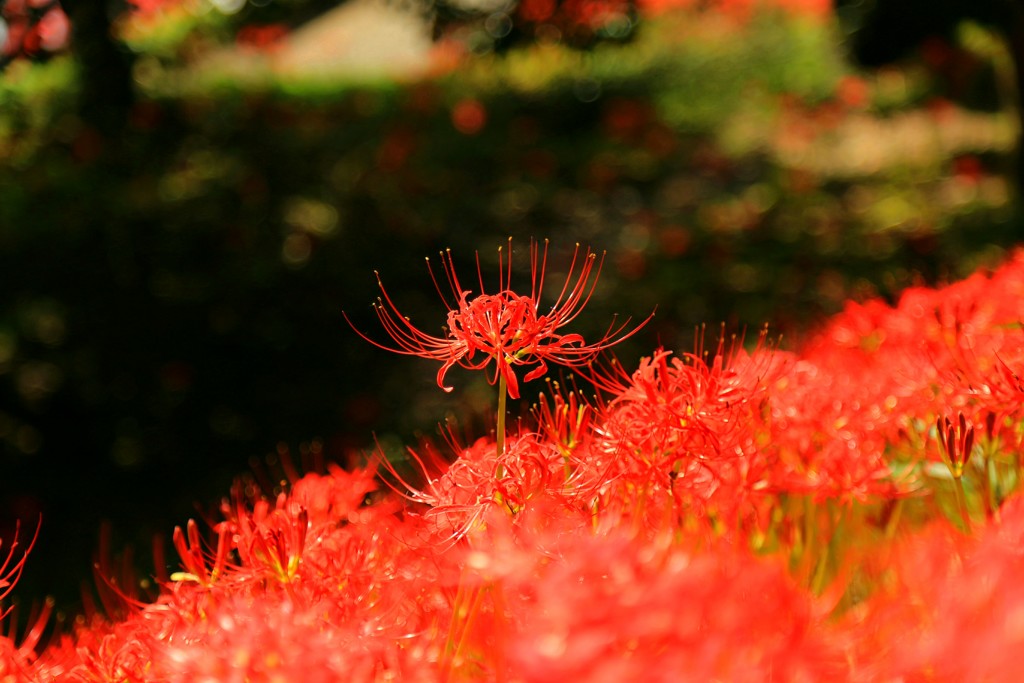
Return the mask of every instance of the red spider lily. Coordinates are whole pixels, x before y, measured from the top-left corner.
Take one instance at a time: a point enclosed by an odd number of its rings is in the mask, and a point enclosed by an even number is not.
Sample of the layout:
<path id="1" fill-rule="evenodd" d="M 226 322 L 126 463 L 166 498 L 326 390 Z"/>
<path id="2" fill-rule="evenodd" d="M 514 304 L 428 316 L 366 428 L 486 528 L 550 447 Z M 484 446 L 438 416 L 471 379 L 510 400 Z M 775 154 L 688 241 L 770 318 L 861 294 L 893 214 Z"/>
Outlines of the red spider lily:
<path id="1" fill-rule="evenodd" d="M 616 458 L 623 473 L 631 482 L 648 481 L 677 490 L 682 488 L 708 502 L 713 495 L 735 503 L 741 490 L 760 488 L 768 464 L 759 447 L 770 385 L 790 366 L 790 357 L 765 348 L 766 332 L 762 332 L 757 348 L 751 355 L 738 348 L 727 350 L 723 337 L 713 354 L 703 352 L 703 340 L 698 340 L 696 352 L 675 357 L 664 349 L 642 360 L 637 370 L 630 375 L 618 364 L 595 370 L 591 380 L 612 397 L 602 411 L 597 433 L 600 447 Z"/>
<path id="2" fill-rule="evenodd" d="M 495 458 L 492 439 L 482 437 L 469 445 L 461 445 L 452 433 L 446 435 L 447 447 L 458 456 L 451 462 L 431 441 L 424 441 L 419 449 L 407 449 L 421 484 L 413 485 L 383 454 L 378 454 L 379 462 L 395 482 L 390 485 L 396 493 L 417 507 L 422 506 L 421 514 L 441 546 L 463 539 L 474 529 L 485 525 L 482 521 L 494 510 L 502 511 L 514 519 L 537 505 L 551 505 L 572 516 L 588 509 L 609 476 L 607 466 L 600 470 L 601 463 L 590 452 L 588 440 L 583 439 L 570 450 L 563 444 L 552 441 L 544 434 L 522 430 L 517 434 L 509 435 L 507 448 Z"/>
<path id="3" fill-rule="evenodd" d="M 513 366 L 536 366 L 525 375 L 525 382 L 546 375 L 548 362 L 573 367 L 583 366 L 602 351 L 635 334 L 651 317 L 627 332 L 628 320 L 617 327 L 614 319 L 604 337 L 589 345 L 579 333 L 563 334 L 560 330 L 577 317 L 593 295 L 603 260 L 587 248 L 581 256 L 579 244 L 575 249 L 567 278 L 555 302 L 546 314 L 540 312 L 547 258 L 547 241 L 542 253 L 537 243 L 531 243 L 531 287 L 529 296 L 516 293 L 511 287 L 511 238 L 507 259 L 499 248 L 499 292 L 486 294 L 478 259 L 479 294 L 475 296 L 458 279 L 450 251 L 442 252 L 441 258 L 445 276 L 454 298 L 445 295 L 427 259 L 427 265 L 439 295 L 449 310 L 445 337 L 436 337 L 423 332 L 402 315 L 378 279 L 382 295 L 374 307 L 379 319 L 396 346 L 381 344 L 353 327 L 360 336 L 381 349 L 443 362 L 437 376 L 438 385 L 448 393 L 453 388 L 445 385 L 445 374 L 457 364 L 472 370 L 483 370 L 494 360 L 495 368 L 490 384 L 505 381 L 509 397 L 519 398 L 519 385 Z"/>
<path id="4" fill-rule="evenodd" d="M 309 526 L 314 527 L 325 523 L 341 521 L 346 523 L 357 520 L 361 515 L 361 509 L 368 495 L 376 491 L 378 487 L 377 474 L 373 468 L 368 468 L 346 471 L 333 464 L 327 466 L 328 473 L 324 476 L 305 476 L 293 485 L 290 498 L 307 511 Z"/>
<path id="5" fill-rule="evenodd" d="M 551 396 L 551 405 L 549 405 L 547 395 L 541 393 L 538 403 L 533 410 L 539 430 L 568 457 L 589 433 L 594 412 L 593 408 L 581 398 L 578 391 L 570 391 L 565 396 L 557 382 L 552 382 L 547 393 Z"/>
<path id="6" fill-rule="evenodd" d="M 974 425 L 969 425 L 963 413 L 959 413 L 957 422 L 945 417 L 939 418 L 936 423 L 937 437 L 941 448 L 948 461 L 953 476 L 957 479 L 963 476 L 965 466 L 970 458 L 974 442 Z"/>
<path id="7" fill-rule="evenodd" d="M 309 526 L 307 510 L 296 505 L 287 507 L 282 505 L 270 512 L 268 501 L 260 501 L 251 515 L 240 514 L 235 521 L 238 538 L 237 548 L 243 564 L 256 570 L 258 576 L 275 579 L 282 583 L 288 583 L 296 577 L 306 544 Z"/>
<path id="8" fill-rule="evenodd" d="M 189 520 L 187 527 L 187 534 L 179 527 L 175 527 L 173 538 L 174 545 L 181 559 L 185 571 L 176 573 L 170 577 L 174 580 L 186 580 L 195 581 L 205 586 L 212 585 L 225 568 L 228 554 L 231 550 L 229 536 L 226 529 L 223 525 L 218 525 L 218 536 L 217 549 L 213 559 L 211 568 L 207 566 L 208 557 L 202 546 L 197 525 L 193 520 Z"/>
<path id="9" fill-rule="evenodd" d="M 8 635 L 0 634 L 0 681 L 31 681 L 29 667 L 35 658 L 35 648 L 42 637 L 53 607 L 53 602 L 47 599 L 42 609 L 29 618 L 30 627 L 19 645 L 16 640 L 17 615 L 14 607 L 0 611 L 0 620 L 10 617 Z M 22 573 L 26 560 L 38 537 L 40 524 L 36 529 L 24 552 L 17 556 L 15 552 L 18 546 L 18 534 L 20 530 L 20 523 L 16 522 L 13 538 L 9 545 L 7 555 L 0 566 L 0 600 L 4 599 L 12 592 Z"/>
<path id="10" fill-rule="evenodd" d="M 18 546 L 18 534 L 20 530 L 20 523 L 16 523 L 14 537 L 9 546 L 7 556 L 0 565 L 0 600 L 7 597 L 13 590 L 20 577 L 29 553 L 32 549 L 38 537 L 40 525 L 37 525 L 36 531 L 24 552 L 19 556 L 15 556 L 15 550 Z M 5 613 L 0 613 L 1 619 Z"/>
<path id="11" fill-rule="evenodd" d="M 499 507 L 517 516 L 540 497 L 563 504 L 567 510 L 591 510 L 595 501 L 631 508 L 629 501 L 615 498 L 626 494 L 638 509 L 651 509 L 656 517 L 660 498 L 666 487 L 680 496 L 696 495 L 705 505 L 712 496 L 720 502 L 718 514 L 733 516 L 721 506 L 732 507 L 744 497 L 737 494 L 757 487 L 766 462 L 755 458 L 756 448 L 752 427 L 759 423 L 766 389 L 787 364 L 784 354 L 726 352 L 722 343 L 709 363 L 701 349 L 670 366 L 667 352 L 645 361 L 633 376 L 616 367 L 592 373 L 595 384 L 617 395 L 595 418 L 593 408 L 579 402 L 577 391 L 564 396 L 553 383 L 553 408 L 544 396 L 536 409 L 539 434 L 520 432 L 496 458 L 487 455 L 492 443 L 485 438 L 468 448 L 452 447 L 460 456 L 442 475 L 434 478 L 425 463 L 441 461 L 429 447 L 421 454 L 409 451 L 424 475 L 426 486 L 414 487 L 398 478 L 404 496 L 431 509 L 425 514 L 454 539 L 463 538 L 491 508 Z M 677 509 L 693 507 L 681 502 Z"/>

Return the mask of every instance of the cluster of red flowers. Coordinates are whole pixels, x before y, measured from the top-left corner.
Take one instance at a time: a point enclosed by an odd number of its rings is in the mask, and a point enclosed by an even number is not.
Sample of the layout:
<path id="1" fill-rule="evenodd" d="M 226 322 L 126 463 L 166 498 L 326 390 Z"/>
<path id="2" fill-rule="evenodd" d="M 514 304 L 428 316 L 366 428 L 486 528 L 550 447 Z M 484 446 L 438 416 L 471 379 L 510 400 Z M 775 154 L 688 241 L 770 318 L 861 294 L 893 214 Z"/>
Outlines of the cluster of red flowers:
<path id="1" fill-rule="evenodd" d="M 68 18 L 57 0 L 8 0 L 0 5 L 0 68 L 7 62 L 21 56 L 34 57 L 58 51 L 65 47 L 69 39 L 70 29 Z"/>
<path id="2" fill-rule="evenodd" d="M 24 640 L 0 636 L 0 679 L 14 681 L 592 681 L 908 681 L 1016 681 L 1015 649 L 1024 641 L 1024 503 L 1018 495 L 1024 396 L 1024 252 L 998 269 L 941 289 L 909 289 L 894 307 L 878 301 L 850 305 L 797 352 L 773 349 L 764 334 L 750 351 L 734 340 L 680 355 L 659 349 L 630 372 L 615 361 L 582 367 L 601 394 L 592 400 L 553 384 L 527 421 L 508 434 L 503 451 L 486 437 L 444 458 L 435 446 L 409 449 L 416 481 L 379 457 L 365 469 L 307 474 L 274 499 L 236 491 L 222 506 L 222 520 L 205 531 L 193 522 L 173 534 L 182 570 L 160 579 L 157 600 L 137 605 L 124 591 L 118 617 L 92 615 L 36 653 L 43 616 Z M 554 359 L 583 342 L 539 323 L 539 311 L 506 293 L 470 298 L 446 265 L 456 297 L 451 310 L 465 322 L 481 307 L 477 329 L 451 324 L 447 338 L 424 337 L 386 301 L 379 312 L 403 351 L 433 358 L 448 366 L 463 362 L 482 368 L 472 351 L 497 362 L 497 373 L 515 377 L 509 361 Z M 13 551 L 0 571 L 0 591 L 16 577 L 21 565 Z M 579 311 L 571 276 L 554 311 Z M 472 336 L 501 319 L 503 306 L 518 314 L 486 337 Z M 516 337 L 517 324 L 544 334 Z M 544 268 L 533 271 L 537 297 Z"/>

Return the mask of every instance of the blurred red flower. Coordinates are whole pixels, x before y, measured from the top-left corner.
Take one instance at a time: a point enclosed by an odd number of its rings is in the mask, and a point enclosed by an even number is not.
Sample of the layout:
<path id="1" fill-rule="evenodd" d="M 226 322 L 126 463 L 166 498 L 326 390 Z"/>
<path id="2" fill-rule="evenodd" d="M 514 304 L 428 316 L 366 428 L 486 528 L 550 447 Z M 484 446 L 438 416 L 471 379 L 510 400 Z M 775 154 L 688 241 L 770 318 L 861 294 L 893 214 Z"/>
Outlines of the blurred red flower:
<path id="1" fill-rule="evenodd" d="M 487 117 L 487 111 L 483 104 L 474 99 L 465 99 L 458 102 L 451 110 L 451 119 L 454 127 L 461 133 L 468 135 L 474 135 L 480 132 L 486 123 Z"/>

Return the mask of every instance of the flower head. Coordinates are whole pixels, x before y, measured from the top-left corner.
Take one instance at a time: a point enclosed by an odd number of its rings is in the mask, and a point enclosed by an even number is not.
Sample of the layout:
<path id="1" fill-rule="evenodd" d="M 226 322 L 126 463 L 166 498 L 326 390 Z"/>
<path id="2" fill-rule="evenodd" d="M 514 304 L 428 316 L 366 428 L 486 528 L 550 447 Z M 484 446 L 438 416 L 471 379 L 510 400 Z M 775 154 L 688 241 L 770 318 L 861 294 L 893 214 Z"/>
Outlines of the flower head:
<path id="1" fill-rule="evenodd" d="M 481 269 L 477 257 L 479 294 L 463 287 L 456 273 L 450 251 L 441 252 L 441 260 L 450 295 L 445 294 L 427 258 L 427 264 L 438 293 L 448 308 L 444 337 L 426 334 L 399 312 L 378 277 L 382 295 L 374 307 L 384 328 L 397 345 L 389 346 L 375 341 L 356 329 L 358 334 L 378 347 L 397 353 L 422 357 L 443 362 L 437 376 L 438 385 L 447 392 L 453 388 L 445 385 L 445 374 L 456 365 L 480 371 L 494 362 L 495 368 L 490 380 L 493 385 L 503 379 L 510 397 L 519 399 L 519 385 L 513 366 L 533 366 L 524 379 L 528 381 L 546 375 L 548 362 L 572 367 L 586 364 L 602 351 L 632 335 L 651 318 L 626 332 L 629 320 L 617 326 L 614 319 L 602 339 L 588 345 L 581 334 L 561 332 L 587 304 L 594 291 L 603 260 L 588 248 L 581 254 L 577 243 L 566 280 L 555 302 L 545 314 L 540 311 L 547 257 L 547 241 L 542 252 L 537 243 L 531 243 L 531 286 L 529 295 L 519 294 L 511 289 L 511 238 L 507 258 L 499 248 L 499 291 L 492 294 L 485 291 Z"/>

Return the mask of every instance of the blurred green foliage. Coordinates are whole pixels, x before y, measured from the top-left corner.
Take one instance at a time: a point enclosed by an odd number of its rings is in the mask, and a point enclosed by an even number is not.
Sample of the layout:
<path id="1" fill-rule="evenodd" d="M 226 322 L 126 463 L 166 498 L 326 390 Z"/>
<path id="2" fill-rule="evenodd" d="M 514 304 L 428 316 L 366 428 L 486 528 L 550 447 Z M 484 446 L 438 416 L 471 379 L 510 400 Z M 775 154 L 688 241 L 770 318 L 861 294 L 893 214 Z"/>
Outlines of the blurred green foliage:
<path id="1" fill-rule="evenodd" d="M 468 375 L 453 373 L 454 395 L 439 391 L 432 364 L 389 355 L 360 340 L 343 322 L 343 307 L 366 333 L 382 338 L 372 313 L 378 269 L 391 297 L 425 330 L 445 319 L 422 259 L 449 246 L 470 283 L 478 249 L 486 283 L 495 283 L 496 250 L 511 234 L 522 253 L 532 238 L 552 240 L 550 283 L 556 283 L 576 241 L 608 252 L 599 288 L 577 330 L 600 335 L 615 314 L 643 318 L 657 306 L 655 321 L 618 351 L 628 366 L 659 344 L 686 351 L 701 323 L 740 331 L 770 322 L 775 332 L 794 338 L 852 296 L 891 295 L 917 281 L 955 278 L 996 259 L 1019 238 L 1019 226 L 1004 169 L 1013 131 L 998 114 L 985 119 L 988 133 L 940 140 L 945 116 L 908 108 L 928 86 L 910 72 L 857 76 L 845 65 L 832 28 L 768 14 L 741 28 L 701 16 L 669 16 L 642 26 L 633 42 L 581 53 L 550 44 L 472 60 L 448 74 L 407 83 L 282 80 L 266 69 L 241 79 L 186 66 L 167 45 L 136 60 L 140 91 L 122 135 L 105 139 L 74 117 L 75 69 L 67 58 L 36 66 L 14 65 L 0 87 L 0 437 L 6 520 L 44 518 L 41 540 L 24 576 L 23 595 L 57 594 L 65 605 L 74 599 L 67 578 L 83 576 L 101 518 L 115 519 L 115 531 L 144 551 L 150 537 L 193 515 L 192 501 L 213 502 L 253 458 L 317 438 L 327 456 L 345 461 L 378 442 L 394 453 L 451 414 L 471 433 L 490 428 L 491 389 Z M 886 139 L 841 146 L 847 123 L 887 125 L 903 113 L 926 141 L 921 156 L 885 155 Z M 879 154 L 880 162 L 860 163 L 860 154 Z"/>

